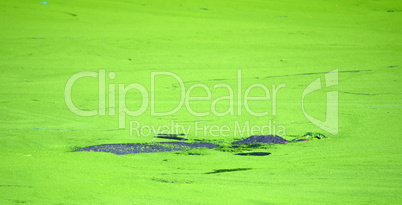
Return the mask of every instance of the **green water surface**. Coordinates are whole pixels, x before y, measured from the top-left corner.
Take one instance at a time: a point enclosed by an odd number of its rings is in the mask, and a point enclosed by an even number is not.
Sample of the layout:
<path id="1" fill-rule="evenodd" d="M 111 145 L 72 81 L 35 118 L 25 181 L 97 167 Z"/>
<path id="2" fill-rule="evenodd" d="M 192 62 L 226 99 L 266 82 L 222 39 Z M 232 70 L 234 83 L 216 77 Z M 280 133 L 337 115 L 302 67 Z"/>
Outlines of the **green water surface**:
<path id="1" fill-rule="evenodd" d="M 394 0 L 378 1 L 297 1 L 239 0 L 181 1 L 77 0 L 48 2 L 15 0 L 0 3 L 0 204 L 296 204 L 402 204 L 401 144 L 402 80 L 402 2 Z M 309 132 L 323 133 L 328 138 L 271 146 L 261 151 L 271 152 L 269 156 L 238 156 L 228 150 L 200 149 L 191 151 L 121 155 L 92 152 L 72 152 L 74 148 L 100 144 L 153 142 L 153 136 L 130 134 L 130 124 L 133 120 L 149 127 L 168 125 L 172 122 L 191 127 L 187 137 L 193 141 L 200 139 L 225 142 L 248 136 L 252 126 L 271 125 L 263 134 L 279 134 L 288 140 Z M 211 100 L 190 102 L 190 107 L 197 112 L 210 112 L 205 116 L 196 116 L 188 111 L 185 105 L 176 113 L 164 116 L 156 116 L 151 113 L 151 95 L 147 99 L 147 108 L 141 116 L 128 116 L 122 121 L 125 128 L 119 128 L 120 112 L 119 88 L 136 82 L 151 92 L 151 76 L 152 72 L 171 72 L 180 77 L 187 91 L 194 84 L 201 83 L 211 90 Z M 180 100 L 180 83 L 172 77 L 160 75 L 154 82 L 154 111 L 166 112 L 175 108 Z M 105 103 L 99 106 L 99 78 L 86 77 L 76 81 L 71 91 L 73 104 L 84 111 L 97 110 L 97 116 L 84 117 L 74 114 L 67 106 L 65 100 L 65 87 L 71 76 L 82 71 L 103 72 L 107 74 L 113 71 L 115 76 L 105 78 Z M 332 134 L 311 123 L 302 112 L 302 94 L 308 85 L 316 79 L 321 79 L 323 88 L 308 95 L 304 100 L 305 111 L 324 122 L 327 107 L 336 106 L 339 110 L 338 132 Z M 270 93 L 270 100 L 250 102 L 250 109 L 256 112 L 269 111 L 266 116 L 256 116 L 249 113 L 239 97 L 243 98 L 248 87 L 255 84 L 266 85 Z M 214 99 L 231 94 L 227 89 L 213 87 L 223 83 L 234 89 L 232 105 L 229 100 L 219 101 L 215 106 L 217 112 L 230 111 L 225 116 L 218 116 L 212 113 L 211 106 Z M 132 90 L 124 97 L 128 110 L 136 110 L 141 107 L 142 99 L 138 91 Z M 229 127 L 227 134 L 195 132 L 195 122 L 208 126 Z M 338 85 L 325 88 L 325 73 L 338 69 Z M 338 91 L 338 105 L 326 102 L 326 92 Z M 235 133 L 236 122 L 242 125 L 250 123 L 243 134 Z M 195 89 L 190 96 L 208 96 L 203 89 Z M 263 89 L 253 89 L 250 96 L 263 96 Z M 277 93 L 273 100 L 273 86 L 285 85 Z M 109 103 L 109 96 L 116 96 L 115 103 Z M 238 88 L 240 71 L 242 87 Z M 115 95 L 109 91 L 115 86 Z"/>

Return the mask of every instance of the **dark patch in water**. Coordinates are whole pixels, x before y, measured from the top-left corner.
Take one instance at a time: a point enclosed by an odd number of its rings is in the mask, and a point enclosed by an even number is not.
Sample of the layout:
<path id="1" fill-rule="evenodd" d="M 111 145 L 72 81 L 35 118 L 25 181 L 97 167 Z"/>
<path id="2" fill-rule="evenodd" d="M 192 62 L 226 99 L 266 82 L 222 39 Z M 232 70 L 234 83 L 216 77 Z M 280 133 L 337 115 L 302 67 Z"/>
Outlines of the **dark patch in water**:
<path id="1" fill-rule="evenodd" d="M 159 143 L 148 144 L 146 143 L 141 143 L 119 144 L 107 144 L 91 146 L 78 149 L 77 151 L 85 151 L 102 152 L 106 152 L 113 153 L 118 155 L 122 155 L 136 153 L 147 153 L 160 152 L 177 151 L 203 147 L 208 148 L 215 148 L 219 146 L 209 143 L 196 143 L 174 142 L 161 142 Z"/>
<path id="2" fill-rule="evenodd" d="M 28 201 L 18 200 L 9 200 L 13 202 L 13 204 L 24 204 L 28 203 Z"/>
<path id="3" fill-rule="evenodd" d="M 182 137 L 177 137 L 180 136 L 186 136 L 183 134 L 159 134 L 155 137 L 158 138 L 162 138 L 166 139 L 179 140 L 185 141 L 189 139 L 187 139 Z"/>
<path id="4" fill-rule="evenodd" d="M 259 143 L 266 143 L 281 144 L 288 143 L 290 142 L 276 135 L 253 135 L 243 140 L 234 142 L 231 144 L 242 144 Z"/>
<path id="5" fill-rule="evenodd" d="M 188 150 L 196 148 L 206 148 L 210 149 L 215 148 L 220 148 L 224 150 L 230 149 L 234 152 L 238 152 L 243 149 L 260 147 L 266 144 L 283 144 L 291 142 L 300 141 L 308 141 L 308 139 L 295 139 L 291 141 L 288 141 L 278 136 L 274 135 L 255 135 L 232 143 L 227 149 L 224 147 L 220 147 L 215 144 L 221 144 L 217 141 L 212 141 L 213 143 L 198 140 L 198 142 L 169 142 L 147 143 L 137 143 L 115 144 L 104 144 L 86 147 L 82 148 L 78 148 L 74 151 L 83 151 L 104 152 L 115 153 L 113 154 L 122 155 L 136 153 L 143 153 L 164 152 L 175 151 Z M 176 136 L 182 136 L 185 134 L 172 134 L 170 135 L 157 135 L 161 138 L 173 139 L 178 140 L 188 140 Z M 188 155 L 202 155 L 199 153 L 189 152 Z"/>
<path id="6" fill-rule="evenodd" d="M 161 179 L 152 178 L 153 181 L 156 181 L 164 183 L 173 183 L 186 184 L 190 184 L 190 182 L 186 181 L 182 182 L 184 181 L 173 181 Z"/>
<path id="7" fill-rule="evenodd" d="M 320 133 L 316 133 L 308 132 L 302 137 L 311 138 L 322 139 L 326 138 L 326 136 Z"/>
<path id="8" fill-rule="evenodd" d="M 188 155 L 202 155 L 198 153 L 193 153 L 189 152 Z"/>
<path id="9" fill-rule="evenodd" d="M 69 15 L 75 17 L 78 15 L 73 13 L 68 12 L 64 12 L 64 13 Z"/>
<path id="10" fill-rule="evenodd" d="M 272 153 L 264 152 L 252 152 L 248 153 L 238 153 L 235 155 L 248 156 L 266 156 L 271 154 Z"/>
<path id="11" fill-rule="evenodd" d="M 296 140 L 292 140 L 291 142 L 296 141 L 309 141 L 309 139 L 300 139 Z"/>
<path id="12" fill-rule="evenodd" d="M 165 183 L 176 183 L 174 181 L 170 181 L 161 179 L 153 179 L 151 180 Z"/>
<path id="13" fill-rule="evenodd" d="M 221 169 L 215 170 L 212 172 L 208 172 L 204 174 L 214 174 L 228 172 L 243 171 L 251 170 L 251 168 L 238 168 L 234 169 Z"/>

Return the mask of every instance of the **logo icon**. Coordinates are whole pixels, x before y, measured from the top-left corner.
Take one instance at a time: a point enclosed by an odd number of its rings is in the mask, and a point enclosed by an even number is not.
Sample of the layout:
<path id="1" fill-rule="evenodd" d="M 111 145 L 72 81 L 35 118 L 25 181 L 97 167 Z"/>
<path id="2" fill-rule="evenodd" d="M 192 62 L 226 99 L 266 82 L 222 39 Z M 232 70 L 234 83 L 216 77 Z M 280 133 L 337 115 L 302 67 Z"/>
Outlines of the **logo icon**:
<path id="1" fill-rule="evenodd" d="M 302 97 L 302 110 L 304 115 L 307 119 L 318 127 L 334 135 L 338 134 L 338 90 L 334 91 L 330 91 L 326 93 L 327 100 L 326 105 L 326 110 L 325 121 L 322 121 L 310 115 L 305 111 L 304 102 L 305 96 L 311 93 L 322 89 L 321 82 L 321 78 L 318 78 L 309 84 L 303 92 Z M 325 74 L 325 84 L 326 88 L 338 85 L 338 69 L 329 72 Z"/>

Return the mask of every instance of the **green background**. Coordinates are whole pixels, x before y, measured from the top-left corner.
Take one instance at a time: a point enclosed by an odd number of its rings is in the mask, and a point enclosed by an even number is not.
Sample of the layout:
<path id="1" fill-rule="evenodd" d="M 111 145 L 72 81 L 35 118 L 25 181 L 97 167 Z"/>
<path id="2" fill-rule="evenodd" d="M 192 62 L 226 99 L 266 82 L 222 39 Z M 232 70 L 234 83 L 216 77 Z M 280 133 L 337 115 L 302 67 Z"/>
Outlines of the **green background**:
<path id="1" fill-rule="evenodd" d="M 402 1 L 273 1 L 260 0 L 238 1 L 112 1 L 94 0 L 49 1 L 47 5 L 37 1 L 0 1 L 0 4 L 0 195 L 1 204 L 193 204 L 400 204 L 402 191 L 401 168 L 401 104 Z M 212 89 L 215 84 L 225 83 L 235 87 L 237 82 L 237 71 L 242 70 L 243 93 L 250 84 L 261 83 L 268 86 L 286 84 L 278 93 L 276 115 L 257 117 L 250 115 L 243 109 L 241 115 L 235 115 L 195 117 L 184 108 L 172 115 L 159 117 L 151 116 L 149 108 L 142 116 L 127 118 L 127 122 L 135 120 L 148 125 L 163 125 L 175 121 L 188 126 L 199 120 L 209 125 L 233 126 L 236 121 L 242 123 L 249 121 L 251 125 L 264 125 L 270 120 L 286 127 L 286 137 L 302 135 L 307 132 L 323 132 L 327 139 L 273 146 L 268 149 L 272 154 L 265 157 L 239 156 L 216 150 L 194 150 L 200 155 L 189 155 L 185 152 L 116 155 L 108 153 L 82 152 L 71 152 L 74 148 L 99 144 L 151 142 L 153 137 L 129 136 L 129 129 L 118 129 L 118 115 L 83 117 L 73 114 L 67 107 L 64 100 L 64 88 L 69 78 L 79 71 L 97 71 L 116 72 L 115 80 L 107 79 L 106 85 L 138 83 L 150 89 L 150 72 L 165 71 L 173 72 L 182 78 L 187 88 L 196 83 L 203 83 L 211 88 L 213 99 L 227 94 L 224 90 Z M 339 86 L 311 93 L 305 100 L 306 111 L 321 120 L 325 119 L 326 91 L 339 90 L 339 132 L 336 136 L 325 132 L 308 121 L 301 110 L 301 94 L 308 84 L 333 69 L 339 69 Z M 72 97 L 77 107 L 87 110 L 98 109 L 98 83 L 96 79 L 83 78 L 74 85 Z M 155 103 L 158 111 L 173 109 L 179 100 L 177 83 L 163 76 L 157 82 Z M 139 93 L 131 92 L 126 96 L 127 107 L 137 110 L 141 101 Z M 272 101 L 250 104 L 254 111 L 272 110 Z M 193 103 L 191 107 L 200 112 L 209 111 L 211 101 Z M 214 170 L 248 168 L 248 170 L 215 174 L 205 174 Z M 198 139 L 211 139 L 234 140 L 234 136 L 226 137 L 214 137 L 206 135 Z M 217 107 L 224 111 L 228 105 L 223 102 Z M 256 89 L 255 96 L 262 96 Z M 202 97 L 203 92 L 193 93 Z"/>

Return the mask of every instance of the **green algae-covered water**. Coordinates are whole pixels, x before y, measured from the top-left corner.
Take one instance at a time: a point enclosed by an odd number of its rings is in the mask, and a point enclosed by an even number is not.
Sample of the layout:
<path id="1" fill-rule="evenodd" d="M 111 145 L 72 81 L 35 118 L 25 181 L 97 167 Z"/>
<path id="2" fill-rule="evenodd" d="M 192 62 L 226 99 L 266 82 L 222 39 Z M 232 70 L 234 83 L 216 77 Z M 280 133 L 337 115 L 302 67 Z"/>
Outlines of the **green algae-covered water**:
<path id="1" fill-rule="evenodd" d="M 401 148 L 402 74 L 402 5 L 400 1 L 225 1 L 110 1 L 1 1 L 0 6 L 0 160 L 0 204 L 301 204 L 400 204 L 402 199 Z M 219 149 L 202 148 L 186 151 L 118 155 L 100 152 L 72 152 L 79 147 L 118 143 L 152 143 L 170 140 L 153 138 L 158 134 L 182 134 L 192 142 L 212 142 L 221 145 Z M 257 134 L 275 134 L 289 140 L 303 136 L 306 132 L 321 133 L 327 138 L 294 143 L 271 145 L 244 151 L 269 152 L 269 156 L 239 156 L 237 150 L 230 148 L 230 142 Z"/>

